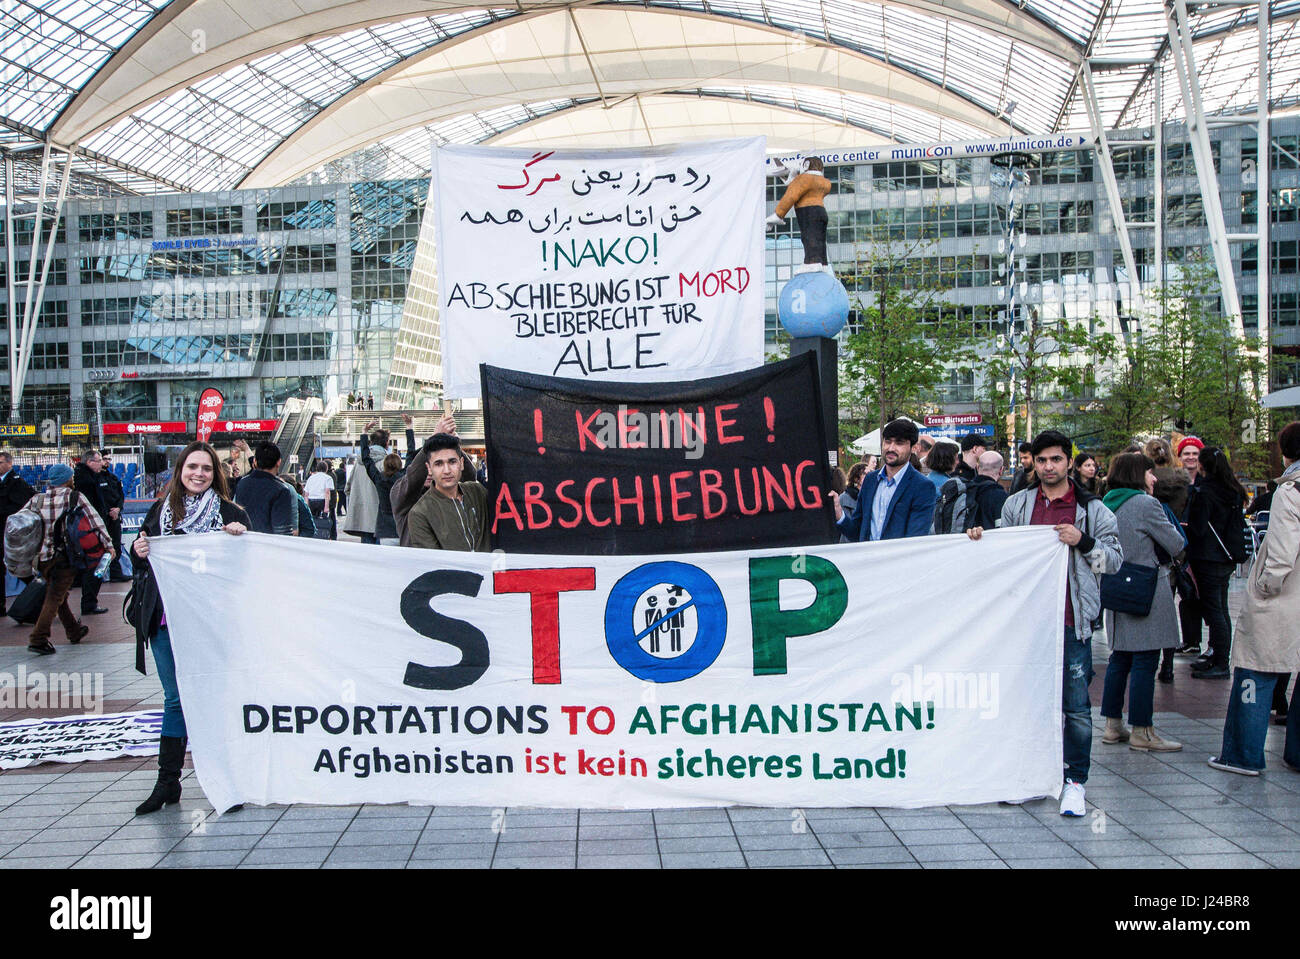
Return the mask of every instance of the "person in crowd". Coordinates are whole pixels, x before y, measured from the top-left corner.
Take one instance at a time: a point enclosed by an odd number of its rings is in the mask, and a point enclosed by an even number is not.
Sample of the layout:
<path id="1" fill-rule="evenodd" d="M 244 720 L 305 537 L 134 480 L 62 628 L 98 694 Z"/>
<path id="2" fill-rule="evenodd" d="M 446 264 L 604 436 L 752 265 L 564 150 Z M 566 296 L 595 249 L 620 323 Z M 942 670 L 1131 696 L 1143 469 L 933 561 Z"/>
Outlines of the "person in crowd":
<path id="1" fill-rule="evenodd" d="M 1271 503 L 1278 485 L 1276 481 L 1268 480 L 1264 492 L 1256 494 L 1245 511 L 1245 515 L 1253 517 L 1260 513 L 1271 511 Z"/>
<path id="2" fill-rule="evenodd" d="M 1065 642 L 1062 705 L 1064 717 L 1063 755 L 1066 770 L 1059 811 L 1064 817 L 1085 815 L 1085 785 L 1089 774 L 1092 730 L 1089 684 L 1092 677 L 1091 639 L 1092 625 L 1100 613 L 1100 575 L 1117 572 L 1124 561 L 1115 517 L 1103 502 L 1069 480 L 1071 441 L 1058 431 L 1046 431 L 1035 437 L 1031 444 L 1036 484 L 1009 497 L 1003 508 L 1000 526 L 1051 525 L 1070 550 L 1064 630 Z M 984 528 L 974 527 L 967 532 L 972 541 L 981 539 Z"/>
<path id="3" fill-rule="evenodd" d="M 304 488 L 304 493 L 314 519 L 328 525 L 330 529 L 330 539 L 337 539 L 334 509 L 334 477 L 330 474 L 328 461 L 318 460 L 313 465 L 312 471 Z"/>
<path id="4" fill-rule="evenodd" d="M 1076 483 L 1094 495 L 1098 495 L 1098 463 L 1095 456 L 1085 452 L 1081 452 L 1075 456 L 1072 466 L 1072 476 Z"/>
<path id="5" fill-rule="evenodd" d="M 113 541 L 115 557 L 109 568 L 109 581 L 115 583 L 128 582 L 132 579 L 123 573 L 121 566 L 122 544 L 122 532 L 121 515 L 125 502 L 124 488 L 120 478 L 113 472 L 110 449 L 101 449 L 103 467 L 99 473 L 101 496 L 108 513 L 102 517 Z"/>
<path id="6" fill-rule="evenodd" d="M 1247 493 L 1234 475 L 1228 457 L 1219 447 L 1200 448 L 1198 459 L 1198 482 L 1189 502 L 1186 531 L 1188 540 L 1187 552 L 1198 589 L 1202 616 L 1208 628 L 1210 651 L 1191 664 L 1192 677 L 1202 679 L 1228 678 L 1231 643 L 1231 623 L 1228 605 L 1229 580 L 1236 564 L 1245 558 L 1244 507 Z M 1199 623 L 1196 640 L 1199 646 Z"/>
<path id="7" fill-rule="evenodd" d="M 334 481 L 336 507 L 335 516 L 345 516 L 347 512 L 346 487 L 347 473 L 345 460 L 340 459 L 337 466 L 331 473 Z"/>
<path id="8" fill-rule="evenodd" d="M 1129 743 L 1131 749 L 1142 751 L 1178 751 L 1182 744 L 1161 738 L 1153 727 L 1155 678 L 1162 651 L 1177 644 L 1178 625 L 1168 564 L 1170 558 L 1182 552 L 1185 542 L 1180 527 L 1168 517 L 1163 506 L 1150 494 L 1156 481 L 1151 462 L 1144 453 L 1132 452 L 1113 457 L 1107 477 L 1107 492 L 1102 502 L 1115 516 L 1125 562 L 1158 570 L 1150 613 L 1144 616 L 1109 610 L 1105 612 L 1106 633 L 1112 649 L 1105 677 L 1101 713 L 1106 720 L 1103 744 Z M 1122 721 L 1126 680 L 1129 688 L 1129 730 Z"/>
<path id="9" fill-rule="evenodd" d="M 376 491 L 377 499 L 376 525 L 373 531 L 375 542 L 381 545 L 399 545 L 399 539 L 392 510 L 390 493 L 394 484 L 404 471 L 401 456 L 395 453 L 388 453 L 377 467 L 370 457 L 367 438 L 364 434 L 361 438 L 361 460 Z"/>
<path id="10" fill-rule="evenodd" d="M 847 488 L 848 483 L 847 476 L 843 469 L 837 466 L 832 468 L 830 476 L 830 487 L 837 495 L 842 494 Z"/>
<path id="11" fill-rule="evenodd" d="M 438 432 L 425 444 L 429 449 L 427 464 L 433 482 L 411 509 L 406 518 L 411 547 L 483 552 L 491 551 L 488 529 L 488 497 L 486 487 L 474 480 L 466 481 L 465 460 L 457 436 Z"/>
<path id="12" fill-rule="evenodd" d="M 294 536 L 297 528 L 296 505 L 293 493 L 279 481 L 278 474 L 282 459 L 279 448 L 268 440 L 258 444 L 253 456 L 254 469 L 240 480 L 234 501 L 248 514 L 247 527 L 255 532 Z"/>
<path id="13" fill-rule="evenodd" d="M 407 520 L 411 510 L 431 484 L 431 474 L 429 470 L 429 458 L 432 452 L 432 436 L 424 442 L 415 457 L 410 460 L 404 472 L 392 485 L 389 497 L 400 546 L 411 546 Z M 440 420 L 434 435 L 442 434 L 455 435 L 456 427 L 454 416 L 448 408 Z M 474 475 L 467 461 L 462 452 L 463 461 L 470 472 L 463 473 L 462 478 Z"/>
<path id="14" fill-rule="evenodd" d="M 967 525 L 993 529 L 999 525 L 1002 510 L 1008 497 L 1000 482 L 1005 460 L 999 452 L 988 450 L 979 457 L 976 476 L 967 486 Z"/>
<path id="15" fill-rule="evenodd" d="M 876 454 L 868 454 L 864 456 L 862 461 L 866 466 L 868 473 L 873 472 L 879 468 L 880 464 L 880 457 Z"/>
<path id="16" fill-rule="evenodd" d="M 1009 492 L 1014 494 L 1026 488 L 1035 482 L 1033 463 L 1032 445 L 1028 442 L 1021 442 L 1018 447 L 1019 467 L 1014 474 Z"/>
<path id="17" fill-rule="evenodd" d="M 372 412 L 374 408 L 374 397 L 372 392 L 367 394 L 366 408 Z"/>
<path id="18" fill-rule="evenodd" d="M 1221 749 L 1209 762 L 1211 768 L 1256 777 L 1265 767 L 1264 747 L 1269 721 L 1269 711 L 1277 685 L 1285 687 L 1289 674 L 1300 669 L 1300 576 L 1296 572 L 1300 559 L 1300 427 L 1299 421 L 1290 423 L 1279 432 L 1278 439 L 1284 466 L 1271 509 L 1270 528 L 1250 569 L 1245 602 L 1231 656 L 1233 675 Z M 1300 773 L 1300 682 L 1296 685 L 1287 715 L 1282 762 L 1293 772 Z"/>
<path id="19" fill-rule="evenodd" d="M 971 432 L 964 436 L 960 442 L 961 455 L 953 475 L 960 478 L 969 483 L 976 475 L 979 457 L 988 450 L 988 440 L 983 436 L 977 433 Z"/>
<path id="20" fill-rule="evenodd" d="M 1195 436 L 1186 436 L 1177 444 L 1177 454 L 1183 467 L 1187 472 L 1193 486 L 1199 485 L 1200 471 L 1200 461 L 1199 454 L 1205 445 L 1201 439 Z"/>
<path id="21" fill-rule="evenodd" d="M 249 529 L 249 515 L 229 498 L 217 451 L 206 443 L 194 442 L 183 449 L 172 479 L 146 514 L 132 547 L 137 595 L 133 623 L 136 634 L 136 670 L 146 674 L 144 651 L 147 645 L 151 650 L 163 692 L 164 710 L 159 744 L 158 777 L 150 796 L 136 808 L 136 815 L 147 814 L 179 801 L 181 793 L 180 779 L 188 740 L 179 694 L 175 664 L 166 617 L 148 558 L 153 537 L 223 531 L 238 536 Z M 204 588 L 197 581 L 193 588 Z"/>
<path id="22" fill-rule="evenodd" d="M 930 452 L 927 462 L 930 468 L 927 477 L 939 492 L 953 475 L 960 455 L 960 446 L 955 442 L 945 439 L 935 443 Z"/>
<path id="23" fill-rule="evenodd" d="M 346 496 L 351 505 L 344 527 L 345 531 L 358 536 L 362 543 L 373 544 L 377 542 L 374 531 L 379 519 L 380 506 L 378 493 L 370 477 L 368 465 L 372 463 L 382 471 L 382 464 L 389 451 L 390 435 L 389 430 L 377 427 L 378 419 L 374 417 L 367 426 L 362 444 L 363 452 L 349 476 L 346 485 Z M 409 415 L 403 414 L 403 419 L 406 426 L 407 464 L 411 463 L 417 454 L 413 429 L 413 420 Z M 376 424 L 372 431 L 370 424 Z M 369 455 L 364 452 L 368 447 Z"/>
<path id="24" fill-rule="evenodd" d="M 1186 555 L 1186 537 L 1181 518 L 1185 515 L 1190 481 L 1187 473 L 1175 458 L 1168 441 L 1159 438 L 1148 441 L 1143 451 L 1153 463 L 1152 473 L 1155 478 L 1152 493 L 1161 504 L 1168 519 L 1180 531 L 1184 548 L 1170 557 L 1169 566 L 1173 590 L 1179 599 L 1178 606 L 1180 633 L 1174 648 L 1167 648 L 1162 652 L 1161 663 L 1157 678 L 1161 683 L 1169 684 L 1174 681 L 1174 656 L 1179 653 L 1188 629 L 1185 619 L 1190 615 L 1196 624 L 1196 631 L 1199 635 L 1199 603 Z M 1198 639 L 1194 655 L 1200 652 Z"/>
<path id="25" fill-rule="evenodd" d="M 78 644 L 90 631 L 72 614 L 67 598 L 78 574 L 73 568 L 62 546 L 55 539 L 57 520 L 72 507 L 80 505 L 85 508 L 91 526 L 105 551 L 111 555 L 113 551 L 112 540 L 100 516 L 86 496 L 76 489 L 73 469 L 65 464 L 56 464 L 47 471 L 48 486 L 45 492 L 35 495 L 23 506 L 37 512 L 44 522 L 44 535 L 36 566 L 47 587 L 43 605 L 30 635 L 28 649 L 42 655 L 54 654 L 56 650 L 50 639 L 53 621 L 56 615 L 63 626 L 69 643 Z"/>
<path id="26" fill-rule="evenodd" d="M 76 490 L 84 497 L 101 520 L 109 515 L 109 509 L 104 500 L 101 478 L 104 467 L 104 460 L 99 450 L 91 448 L 74 471 Z M 82 616 L 108 613 L 107 608 L 99 605 L 98 598 L 102 582 L 91 569 L 78 573 L 78 583 L 81 588 L 80 612 Z"/>
<path id="27" fill-rule="evenodd" d="M 851 513 L 856 506 L 860 492 L 862 482 L 868 470 L 865 462 L 857 462 L 850 468 L 845 489 L 840 495 L 840 503 L 846 513 Z"/>
<path id="28" fill-rule="evenodd" d="M 925 434 L 921 434 L 918 439 L 914 452 L 917 456 L 920 463 L 922 472 L 928 474 L 930 470 L 928 456 L 933 449 L 936 441 L 933 437 Z"/>
<path id="29" fill-rule="evenodd" d="M 927 478 L 911 467 L 910 458 L 919 433 L 916 423 L 901 417 L 886 423 L 881 432 L 882 453 L 885 465 L 883 470 L 867 474 L 864 478 L 856 507 L 851 514 L 845 514 L 837 495 L 827 492 L 833 503 L 838 529 L 850 542 L 871 541 L 929 535 L 937 491 Z"/>
<path id="30" fill-rule="evenodd" d="M 12 452 L 6 450 L 0 450 L 0 577 L 4 577 L 4 544 L 3 529 L 9 517 L 22 508 L 36 493 L 14 468 Z M 6 615 L 7 599 L 0 587 L 0 617 Z"/>
<path id="31" fill-rule="evenodd" d="M 294 512 L 296 519 L 293 534 L 303 538 L 315 538 L 316 524 L 310 508 L 305 497 L 303 484 L 294 474 L 282 473 L 277 477 L 291 492 L 293 499 Z"/>

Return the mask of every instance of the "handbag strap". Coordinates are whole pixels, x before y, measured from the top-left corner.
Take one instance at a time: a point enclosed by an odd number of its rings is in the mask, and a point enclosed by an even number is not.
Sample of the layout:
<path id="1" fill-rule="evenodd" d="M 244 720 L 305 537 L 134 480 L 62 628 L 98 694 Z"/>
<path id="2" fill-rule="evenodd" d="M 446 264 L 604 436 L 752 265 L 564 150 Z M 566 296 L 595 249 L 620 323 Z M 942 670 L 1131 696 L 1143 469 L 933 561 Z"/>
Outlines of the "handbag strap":
<path id="1" fill-rule="evenodd" d="M 1214 527 L 1212 522 L 1207 519 L 1206 525 L 1210 528 L 1215 537 L 1216 540 L 1227 556 L 1230 562 L 1234 562 L 1231 552 L 1227 549 L 1217 531 Z"/>

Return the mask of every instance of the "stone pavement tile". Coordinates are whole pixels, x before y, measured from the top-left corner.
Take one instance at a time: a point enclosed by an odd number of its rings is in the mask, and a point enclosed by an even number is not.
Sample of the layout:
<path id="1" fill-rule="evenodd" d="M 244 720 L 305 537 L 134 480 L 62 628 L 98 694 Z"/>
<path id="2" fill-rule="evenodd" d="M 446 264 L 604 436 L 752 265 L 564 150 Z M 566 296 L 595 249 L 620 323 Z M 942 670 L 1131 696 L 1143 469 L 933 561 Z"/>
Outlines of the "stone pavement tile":
<path id="1" fill-rule="evenodd" d="M 276 833 L 272 832 L 259 837 L 247 837 L 255 839 L 257 848 L 328 847 L 332 847 L 342 834 L 339 830 L 329 832 L 305 832 L 301 833 L 291 832 Z"/>
<path id="2" fill-rule="evenodd" d="M 332 836 L 336 838 L 344 832 L 350 821 L 342 819 L 300 820 L 293 820 L 287 821 L 283 819 L 277 821 L 266 831 L 265 835 L 304 835 L 317 834 L 323 837 Z M 333 839 L 327 840 L 332 843 Z"/>
<path id="3" fill-rule="evenodd" d="M 231 816 L 227 816 L 217 820 L 208 819 L 205 823 L 206 832 L 211 835 L 233 834 L 252 835 L 263 835 L 275 824 L 270 821 L 264 820 L 244 820 Z"/>
<path id="4" fill-rule="evenodd" d="M 531 826 L 516 826 L 507 819 L 505 827 L 499 831 L 502 844 L 540 842 L 567 840 L 571 841 L 577 839 L 577 825 Z"/>
<path id="5" fill-rule="evenodd" d="M 497 869 L 575 869 L 575 858 L 571 856 L 567 857 L 559 856 L 555 857 L 524 857 L 508 859 L 494 859 L 490 868 Z"/>
<path id="6" fill-rule="evenodd" d="M 585 855 L 580 853 L 577 862 L 577 868 L 582 869 L 658 869 L 662 867 L 658 854 Z"/>
<path id="7" fill-rule="evenodd" d="M 782 808 L 756 807 L 746 807 L 735 806 L 726 807 L 725 811 L 731 820 L 736 823 L 745 822 L 755 822 L 779 820 L 784 821 L 789 820 L 789 811 Z"/>
<path id="8" fill-rule="evenodd" d="M 121 825 L 114 833 L 112 838 L 123 839 L 165 837 L 183 837 L 193 832 L 196 824 L 189 822 L 156 822 L 146 819 L 136 819 Z M 206 826 L 206 819 L 197 825 Z"/>
<path id="9" fill-rule="evenodd" d="M 907 829 L 915 831 L 933 829 L 949 829 L 960 828 L 964 825 L 955 814 L 943 809 L 898 810 L 894 809 L 883 809 L 880 813 L 882 820 L 893 829 Z"/>
<path id="10" fill-rule="evenodd" d="M 154 867 L 163 857 L 164 853 L 160 852 L 147 853 L 102 855 L 95 854 L 87 855 L 74 864 L 72 868 L 77 869 L 145 869 Z"/>
<path id="11" fill-rule="evenodd" d="M 463 860 L 478 859 L 491 860 L 495 851 L 495 845 L 484 843 L 450 843 L 441 845 L 427 844 L 418 844 L 413 848 L 412 859 L 452 859 Z"/>
<path id="12" fill-rule="evenodd" d="M 793 820 L 787 816 L 783 819 L 773 820 L 750 820 L 738 821 L 733 824 L 735 834 L 739 836 L 780 835 L 787 835 L 791 833 Z"/>
<path id="13" fill-rule="evenodd" d="M 42 831 L 39 835 L 40 841 L 67 841 L 85 839 L 107 839 L 117 831 L 118 827 L 109 825 L 89 826 L 66 826 L 60 822 Z"/>
<path id="14" fill-rule="evenodd" d="M 1146 825 L 1179 823 L 1186 824 L 1194 822 L 1190 817 L 1175 808 L 1169 807 L 1162 809 L 1132 809 L 1120 807 L 1106 809 L 1108 816 L 1113 820 L 1131 828 L 1138 824 Z"/>
<path id="15" fill-rule="evenodd" d="M 1084 840 L 1074 840 L 1069 843 L 1071 847 L 1090 858 L 1094 855 L 1121 856 L 1158 855 L 1162 850 L 1162 843 L 1151 843 L 1139 838 L 1119 839 L 1102 842 L 1092 842 Z"/>
<path id="16" fill-rule="evenodd" d="M 1149 840 L 1158 845 L 1167 839 L 1188 839 L 1208 837 L 1212 835 L 1208 828 L 1203 824 L 1192 822 L 1173 822 L 1175 823 L 1131 824 L 1128 827 L 1133 834 L 1141 838 Z"/>
<path id="17" fill-rule="evenodd" d="M 1295 869 L 1300 867 L 1300 851 L 1277 851 L 1259 850 L 1255 852 L 1259 858 L 1275 867 Z"/>
<path id="18" fill-rule="evenodd" d="M 0 859 L 0 869 L 63 869 L 72 867 L 81 857 L 77 856 L 42 856 L 31 858 L 7 858 Z"/>
<path id="19" fill-rule="evenodd" d="M 211 850 L 246 850 L 254 848 L 263 837 L 252 835 L 215 835 L 196 834 L 179 841 L 171 850 L 178 852 L 199 852 Z"/>
<path id="20" fill-rule="evenodd" d="M 1242 850 L 1257 855 L 1262 852 L 1271 852 L 1288 849 L 1300 850 L 1300 845 L 1295 838 L 1285 840 L 1275 836 L 1232 836 L 1227 838 Z"/>
<path id="21" fill-rule="evenodd" d="M 345 806 L 326 806 L 296 805 L 286 809 L 278 821 L 286 821 L 324 819 L 345 819 L 350 820 L 355 818 L 357 811 L 355 807 Z"/>
<path id="22" fill-rule="evenodd" d="M 12 830 L 33 829 L 43 829 L 53 824 L 59 820 L 59 816 L 50 815 L 34 816 L 30 815 L 12 816 L 6 816 L 5 813 L 0 813 L 0 832 Z"/>
<path id="23" fill-rule="evenodd" d="M 896 863 L 916 863 L 915 858 L 901 845 L 890 846 L 828 849 L 826 854 L 837 867 L 856 865 Z"/>
<path id="24" fill-rule="evenodd" d="M 345 869 L 380 869 L 397 870 L 406 868 L 407 863 L 401 860 L 365 861 L 340 860 L 331 856 L 319 868 L 328 870 Z"/>
<path id="25" fill-rule="evenodd" d="M 1065 858 L 1061 857 L 1056 857 L 1044 859 L 1019 859 L 1007 860 L 1008 866 L 1013 869 L 1059 869 L 1063 868 L 1090 869 L 1097 867 L 1082 856 Z"/>
<path id="26" fill-rule="evenodd" d="M 426 859 L 422 860 L 413 858 L 405 864 L 405 869 L 444 869 L 448 870 L 469 869 L 488 869 L 491 864 L 490 858 L 452 859 L 442 860 Z"/>
<path id="27" fill-rule="evenodd" d="M 747 865 L 740 852 L 726 852 L 670 853 L 665 851 L 661 856 L 663 867 L 672 869 L 683 868 L 743 868 Z"/>
<path id="28" fill-rule="evenodd" d="M 432 812 L 432 807 L 426 806 L 413 806 L 402 804 L 367 804 L 358 809 L 357 820 L 376 819 L 428 819 Z"/>
<path id="29" fill-rule="evenodd" d="M 745 852 L 745 857 L 750 867 L 809 865 L 829 865 L 831 861 L 822 849 L 808 849 L 758 850 Z"/>
<path id="30" fill-rule="evenodd" d="M 1181 864 L 1169 856 L 1157 855 L 1115 857 L 1111 856 L 1093 855 L 1088 857 L 1090 861 L 1100 869 L 1116 868 L 1125 869 L 1179 869 L 1184 868 Z"/>
<path id="31" fill-rule="evenodd" d="M 646 838 L 653 839 L 656 834 L 654 823 L 634 824 L 596 824 L 588 825 L 584 816 L 578 832 L 578 838 L 585 840 L 614 839 L 637 839 Z"/>
<path id="32" fill-rule="evenodd" d="M 1036 824 L 1031 827 L 1005 827 L 989 828 L 976 826 L 971 828 L 971 832 L 981 841 L 991 845 L 996 842 L 1011 843 L 1044 843 L 1060 841 L 1058 836 L 1043 826 Z"/>
<path id="33" fill-rule="evenodd" d="M 183 840 L 175 837 L 153 837 L 141 839 L 111 839 L 103 841 L 93 847 L 93 854 L 100 855 L 155 853 L 163 854 L 169 851 Z"/>
<path id="34" fill-rule="evenodd" d="M 919 830 L 894 826 L 893 831 L 900 840 L 909 847 L 960 843 L 971 843 L 979 841 L 975 834 L 965 827 L 953 829 L 925 829 Z"/>
<path id="35" fill-rule="evenodd" d="M 578 811 L 574 809 L 529 809 L 521 811 L 509 808 L 505 817 L 506 828 L 542 828 L 567 826 L 576 827 L 578 822 Z"/>
<path id="36" fill-rule="evenodd" d="M 907 848 L 917 860 L 923 863 L 931 862 L 986 859 L 995 857 L 992 851 L 985 843 L 973 842 L 939 845 L 913 846 Z"/>
<path id="37" fill-rule="evenodd" d="M 390 845 L 355 846 L 347 847 L 340 845 L 335 847 L 327 860 L 337 862 L 344 861 L 358 863 L 374 862 L 375 864 L 395 860 L 404 863 L 410 858 L 415 847 L 410 844 L 400 846 Z"/>
<path id="38" fill-rule="evenodd" d="M 303 847 L 269 848 L 259 846 L 246 853 L 225 853 L 224 855 L 239 856 L 233 861 L 249 865 L 260 864 L 272 864 L 294 868 L 308 868 L 321 865 L 332 851 L 332 847 Z M 183 854 L 185 855 L 208 856 L 223 855 L 222 853 Z"/>
<path id="39" fill-rule="evenodd" d="M 246 805 L 242 809 L 224 813 L 217 817 L 218 820 L 238 818 L 242 820 L 255 821 L 278 821 L 283 815 L 286 807 L 265 807 Z"/>
<path id="40" fill-rule="evenodd" d="M 200 852 L 169 852 L 157 864 L 157 868 L 231 867 L 239 864 L 245 856 L 254 854 L 256 850 L 251 853 L 241 850 L 215 850 Z"/>
<path id="41" fill-rule="evenodd" d="M 1230 840 L 1210 835 L 1202 838 L 1178 839 L 1164 839 L 1156 843 L 1162 853 L 1175 856 L 1215 854 L 1233 855 L 1243 853 L 1242 849 Z"/>
<path id="42" fill-rule="evenodd" d="M 772 834 L 753 836 L 739 836 L 739 842 L 744 851 L 814 848 L 821 848 L 821 844 L 816 835 L 811 832 L 798 833 Z"/>
<path id="43" fill-rule="evenodd" d="M 480 843 L 494 845 L 498 842 L 498 835 L 487 828 L 463 829 L 438 829 L 428 826 L 421 833 L 420 842 L 447 843 Z"/>
<path id="44" fill-rule="evenodd" d="M 410 816 L 396 817 L 379 817 L 373 816 L 364 818 L 360 814 L 348 824 L 348 832 L 381 832 L 390 830 L 407 831 L 419 831 L 424 828 L 428 817 L 414 817 Z"/>
<path id="45" fill-rule="evenodd" d="M 568 856 L 572 862 L 576 859 L 577 841 L 553 841 L 521 842 L 512 844 L 502 843 L 497 846 L 496 859 L 557 858 Z"/>
<path id="46" fill-rule="evenodd" d="M 873 818 L 831 819 L 807 817 L 807 824 L 820 835 L 874 831 L 890 831 L 890 827 L 878 817 Z"/>
<path id="47" fill-rule="evenodd" d="M 1050 842 L 1021 842 L 985 841 L 997 856 L 1006 859 L 1031 859 L 1061 857 L 1070 858 L 1078 852 L 1062 840 L 1057 840 Z"/>
<path id="48" fill-rule="evenodd" d="M 379 846 L 400 845 L 413 846 L 420 837 L 421 833 L 420 829 L 406 830 L 400 830 L 396 829 L 384 831 L 365 830 L 360 832 L 349 829 L 338 840 L 336 846 L 341 847 L 364 846 Z"/>
<path id="49" fill-rule="evenodd" d="M 33 839 L 17 847 L 14 851 L 10 853 L 8 858 L 26 858 L 40 856 L 62 857 L 71 856 L 79 857 L 88 853 L 98 845 L 98 840 L 77 840 L 66 842 L 37 841 Z"/>
<path id="50" fill-rule="evenodd" d="M 589 855 L 658 855 L 658 847 L 655 839 L 593 840 L 579 839 L 578 844 L 578 854 L 580 858 Z"/>
<path id="51" fill-rule="evenodd" d="M 920 864 L 914 861 L 909 862 L 887 863 L 859 864 L 846 864 L 835 868 L 840 869 L 883 870 L 906 869 L 916 869 L 918 870 L 923 868 Z"/>
<path id="52" fill-rule="evenodd" d="M 1212 855 L 1192 854 L 1173 856 L 1177 861 L 1188 868 L 1203 868 L 1220 870 L 1227 869 L 1260 868 L 1269 868 L 1269 863 L 1262 859 L 1246 853 L 1238 854 L 1216 854 Z"/>
<path id="53" fill-rule="evenodd" d="M 1284 825 L 1273 820 L 1266 819 L 1259 822 L 1215 822 L 1207 824 L 1210 831 L 1220 836 L 1233 839 L 1241 837 L 1271 838 L 1279 840 L 1281 844 L 1291 844 L 1300 848 L 1300 834 Z"/>
<path id="54" fill-rule="evenodd" d="M 1004 861 L 999 859 L 985 859 L 981 860 L 965 860 L 953 862 L 927 862 L 922 864 L 924 869 L 1007 869 L 1011 867 Z"/>
<path id="55" fill-rule="evenodd" d="M 654 820 L 658 826 L 662 826 L 666 824 L 708 823 L 730 823 L 726 808 L 700 808 L 662 809 L 654 811 Z"/>
<path id="56" fill-rule="evenodd" d="M 874 831 L 870 832 L 847 834 L 837 834 L 826 836 L 818 836 L 824 849 L 844 849 L 892 846 L 902 846 L 900 839 L 891 831 L 880 832 Z"/>
<path id="57" fill-rule="evenodd" d="M 658 841 L 658 845 L 661 855 L 684 853 L 711 852 L 739 852 L 740 848 L 735 838 L 730 836 L 690 837 L 674 838 L 661 836 Z"/>
<path id="58" fill-rule="evenodd" d="M 661 839 L 703 837 L 734 837 L 735 833 L 730 822 L 726 821 L 701 821 L 697 822 L 689 822 L 657 823 L 656 832 Z"/>
<path id="59" fill-rule="evenodd" d="M 581 827 L 594 826 L 655 825 L 655 810 L 581 810 L 579 819 Z"/>

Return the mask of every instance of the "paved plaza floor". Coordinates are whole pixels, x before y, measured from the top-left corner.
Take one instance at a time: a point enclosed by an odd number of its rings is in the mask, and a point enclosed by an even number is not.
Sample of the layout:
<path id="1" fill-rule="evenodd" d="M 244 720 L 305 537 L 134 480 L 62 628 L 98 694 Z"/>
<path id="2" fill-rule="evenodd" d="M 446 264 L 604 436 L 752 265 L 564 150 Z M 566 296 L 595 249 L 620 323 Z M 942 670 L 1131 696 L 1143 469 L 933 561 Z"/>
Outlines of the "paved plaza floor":
<path id="1" fill-rule="evenodd" d="M 1228 681 L 1194 681 L 1180 658 L 1175 685 L 1156 687 L 1157 731 L 1186 744 L 1182 752 L 1156 755 L 1101 744 L 1100 693 L 1107 652 L 1100 632 L 1094 642 L 1094 735 L 1087 817 L 1062 819 L 1053 799 L 1019 805 L 952 806 L 917 810 L 869 809 L 716 808 L 630 811 L 430 806 L 255 806 L 217 816 L 187 765 L 181 803 L 144 818 L 133 814 L 156 778 L 156 759 L 112 760 L 71 765 L 48 764 L 0 773 L 0 868 L 182 867 L 295 868 L 616 868 L 709 867 L 914 868 L 1300 867 L 1300 776 L 1281 765 L 1282 728 L 1269 728 L 1267 773 L 1256 779 L 1223 773 L 1205 765 L 1220 743 Z M 93 633 L 81 646 L 68 647 L 56 625 L 57 656 L 40 658 L 26 651 L 28 628 L 0 622 L 0 672 L 40 670 L 104 674 L 105 713 L 162 706 L 157 676 L 134 672 L 134 636 L 119 615 L 125 586 L 105 586 L 100 599 L 111 613 L 87 618 Z M 0 722 L 60 713 L 0 709 Z M 1234 581 L 1233 612 L 1241 605 L 1240 583 Z"/>

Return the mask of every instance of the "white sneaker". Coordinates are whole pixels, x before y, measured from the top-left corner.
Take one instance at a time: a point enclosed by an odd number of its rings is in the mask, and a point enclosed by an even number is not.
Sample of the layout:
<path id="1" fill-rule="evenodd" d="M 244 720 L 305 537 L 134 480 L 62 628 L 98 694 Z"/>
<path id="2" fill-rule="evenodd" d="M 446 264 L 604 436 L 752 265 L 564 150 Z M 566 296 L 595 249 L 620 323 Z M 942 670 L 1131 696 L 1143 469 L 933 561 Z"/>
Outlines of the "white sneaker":
<path id="1" fill-rule="evenodd" d="M 1085 797 L 1085 790 L 1082 784 L 1070 780 L 1066 780 L 1060 803 L 1060 812 L 1061 816 L 1081 817 L 1086 814 Z"/>

